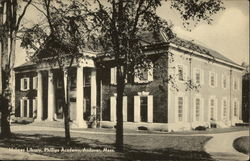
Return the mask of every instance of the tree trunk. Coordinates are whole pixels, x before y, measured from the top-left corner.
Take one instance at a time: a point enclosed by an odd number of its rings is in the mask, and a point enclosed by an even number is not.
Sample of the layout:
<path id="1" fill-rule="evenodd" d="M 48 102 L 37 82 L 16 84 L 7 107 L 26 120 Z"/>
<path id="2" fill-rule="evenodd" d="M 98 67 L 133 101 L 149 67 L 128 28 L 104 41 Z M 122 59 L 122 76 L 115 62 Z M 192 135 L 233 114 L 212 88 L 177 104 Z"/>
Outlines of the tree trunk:
<path id="1" fill-rule="evenodd" d="M 69 144 L 71 140 L 70 133 L 70 126 L 69 121 L 70 123 L 70 117 L 69 112 L 70 114 L 69 105 L 69 99 L 68 95 L 69 91 L 68 80 L 68 73 L 67 73 L 68 71 L 61 70 L 61 79 L 63 82 L 63 107 L 64 119 L 65 135 L 65 140 L 66 144 Z M 66 77 L 66 79 L 63 78 Z"/>
<path id="2" fill-rule="evenodd" d="M 10 114 L 9 105 L 9 101 L 11 101 L 6 98 L 2 96 L 0 96 L 1 112 L 1 137 L 3 138 L 7 138 L 11 137 L 10 125 L 8 119 L 8 118 Z"/>
<path id="3" fill-rule="evenodd" d="M 116 114 L 117 118 L 116 133 L 116 151 L 121 152 L 123 151 L 123 94 L 125 85 L 125 81 L 122 76 L 122 72 L 121 67 L 120 65 L 118 68 L 117 66 L 117 96 L 116 101 L 117 99 L 116 103 L 117 101 L 116 109 L 117 107 Z"/>

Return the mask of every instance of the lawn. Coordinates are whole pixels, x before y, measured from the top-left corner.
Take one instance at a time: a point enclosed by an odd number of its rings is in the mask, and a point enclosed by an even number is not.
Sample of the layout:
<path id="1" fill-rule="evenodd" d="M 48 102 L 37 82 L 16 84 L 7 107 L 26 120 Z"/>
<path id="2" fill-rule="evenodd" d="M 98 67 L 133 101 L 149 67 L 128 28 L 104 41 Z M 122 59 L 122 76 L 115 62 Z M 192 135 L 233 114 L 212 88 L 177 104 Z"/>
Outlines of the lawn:
<path id="1" fill-rule="evenodd" d="M 124 136 L 125 150 L 123 153 L 113 152 L 114 147 L 115 135 L 86 134 L 76 133 L 72 133 L 72 142 L 68 146 L 64 144 L 64 132 L 34 131 L 26 131 L 24 132 L 16 132 L 12 139 L 6 140 L 0 140 L 0 146 L 3 147 L 21 149 L 29 150 L 34 149 L 41 150 L 38 152 L 31 152 L 34 153 L 63 159 L 84 160 L 191 160 L 213 160 L 203 149 L 204 144 L 212 137 L 202 136 L 185 136 L 157 135 L 132 135 Z M 74 150 L 76 152 L 62 151 L 62 148 Z M 103 151 L 103 149 L 109 150 L 111 151 Z M 49 149 L 50 147 L 50 151 L 45 151 Z"/>
<path id="2" fill-rule="evenodd" d="M 242 153 L 247 154 L 249 153 L 250 149 L 249 140 L 249 136 L 243 136 L 241 137 L 240 137 L 234 140 L 233 145 L 236 150 Z"/>

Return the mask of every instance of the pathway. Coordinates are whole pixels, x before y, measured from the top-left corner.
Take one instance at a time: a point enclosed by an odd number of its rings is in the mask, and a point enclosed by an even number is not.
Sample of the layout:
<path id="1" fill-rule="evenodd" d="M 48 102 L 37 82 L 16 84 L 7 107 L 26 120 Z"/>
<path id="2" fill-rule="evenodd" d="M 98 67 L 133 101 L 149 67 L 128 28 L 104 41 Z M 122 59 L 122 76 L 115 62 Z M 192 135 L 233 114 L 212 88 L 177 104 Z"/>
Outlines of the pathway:
<path id="1" fill-rule="evenodd" d="M 205 151 L 210 154 L 213 158 L 219 161 L 246 161 L 249 159 L 248 156 L 235 150 L 233 147 L 233 141 L 237 138 L 243 136 L 249 136 L 249 131 L 241 131 L 237 132 L 232 132 L 226 133 L 214 134 L 212 139 L 208 141 L 206 145 L 205 146 Z"/>

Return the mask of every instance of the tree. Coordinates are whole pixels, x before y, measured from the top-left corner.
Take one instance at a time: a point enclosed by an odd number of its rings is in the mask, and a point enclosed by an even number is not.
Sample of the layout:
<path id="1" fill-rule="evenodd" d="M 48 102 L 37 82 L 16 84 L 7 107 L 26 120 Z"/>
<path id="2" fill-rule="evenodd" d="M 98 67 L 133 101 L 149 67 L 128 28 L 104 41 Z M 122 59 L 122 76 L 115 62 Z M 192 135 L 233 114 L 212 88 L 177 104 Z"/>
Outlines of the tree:
<path id="1" fill-rule="evenodd" d="M 26 12 L 26 11 L 32 0 L 25 0 L 21 1 L 13 0 L 0 0 L 0 68 L 1 66 L 0 73 L 0 99 L 1 105 L 0 109 L 1 115 L 1 136 L 5 138 L 6 137 L 10 137 L 11 133 L 10 129 L 10 125 L 8 119 L 13 106 L 11 100 L 13 97 L 12 93 L 14 89 L 12 87 L 14 79 L 13 78 L 13 69 L 15 61 L 15 57 L 16 51 L 15 52 L 17 36 L 20 26 L 22 20 Z M 20 12 L 20 15 L 17 13 Z"/>
<path id="2" fill-rule="evenodd" d="M 45 62 L 49 64 L 51 69 L 57 68 L 59 71 L 59 80 L 62 80 L 63 84 L 62 89 L 62 99 L 64 119 L 65 135 L 65 140 L 67 144 L 70 142 L 70 129 L 69 125 L 70 121 L 70 112 L 69 108 L 70 104 L 69 97 L 69 85 L 68 87 L 69 80 L 69 76 L 65 81 L 64 75 L 68 73 L 73 64 L 77 62 L 79 58 L 84 58 L 80 51 L 85 44 L 83 31 L 80 27 L 83 26 L 81 23 L 85 23 L 84 14 L 79 8 L 83 5 L 76 0 L 64 3 L 66 2 L 47 0 L 33 2 L 32 6 L 36 8 L 45 18 L 46 24 L 40 24 L 39 22 L 35 24 L 30 28 L 26 28 L 22 37 L 22 41 L 21 45 L 26 48 L 30 50 L 34 50 L 35 52 L 29 56 L 32 62 L 41 63 Z"/>
<path id="3" fill-rule="evenodd" d="M 172 25 L 158 16 L 156 12 L 157 8 L 161 6 L 162 0 L 108 0 L 104 2 L 99 0 L 95 0 L 95 7 L 87 7 L 84 9 L 88 12 L 89 22 L 87 26 L 89 40 L 98 46 L 98 45 L 102 47 L 103 58 L 107 57 L 112 58 L 117 71 L 116 78 L 117 76 L 117 109 L 116 114 L 117 118 L 116 133 L 116 151 L 123 151 L 123 116 L 122 111 L 123 94 L 125 86 L 126 75 L 131 74 L 140 76 L 140 69 L 147 70 L 151 68 L 149 56 L 144 54 L 143 35 L 146 33 L 151 33 L 156 41 L 160 48 L 165 45 L 159 43 L 159 33 L 163 32 L 166 36 L 168 43 L 175 35 L 172 31 Z M 196 22 L 193 24 L 197 24 L 199 20 L 204 20 L 210 24 L 212 20 L 211 16 L 223 9 L 221 1 L 217 0 L 197 1 L 199 0 L 177 0 L 175 1 L 170 1 L 170 8 L 178 10 L 182 18 L 186 25 L 190 25 L 190 21 Z M 101 58 L 98 63 L 105 62 Z M 150 43 L 149 45 L 154 45 L 154 43 Z"/>

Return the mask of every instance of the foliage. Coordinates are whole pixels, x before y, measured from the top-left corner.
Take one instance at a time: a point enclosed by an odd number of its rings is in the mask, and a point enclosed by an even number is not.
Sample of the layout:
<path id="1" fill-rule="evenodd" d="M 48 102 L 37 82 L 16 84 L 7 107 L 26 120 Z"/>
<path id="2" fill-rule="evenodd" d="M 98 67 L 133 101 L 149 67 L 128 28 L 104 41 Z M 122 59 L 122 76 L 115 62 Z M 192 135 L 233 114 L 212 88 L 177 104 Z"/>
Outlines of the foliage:
<path id="1" fill-rule="evenodd" d="M 152 68 L 150 57 L 145 51 L 148 47 L 157 46 L 153 51 L 158 53 L 157 49 L 163 48 L 167 49 L 167 43 L 176 36 L 172 31 L 172 24 L 163 19 L 156 14 L 156 9 L 161 6 L 162 0 L 137 0 L 133 1 L 117 0 L 108 0 L 105 4 L 99 0 L 95 0 L 96 8 L 92 9 L 88 6 L 85 8 L 89 21 L 87 28 L 88 41 L 93 42 L 93 48 L 97 46 L 101 46 L 103 57 L 100 57 L 99 62 L 101 67 L 106 65 L 102 63 L 105 58 L 109 57 L 117 68 L 117 126 L 116 145 L 118 151 L 122 150 L 123 142 L 123 130 L 122 107 L 122 102 L 126 76 L 127 74 L 138 75 L 140 76 L 140 69 L 148 70 L 148 69 Z M 171 8 L 177 9 L 179 11 L 181 16 L 186 24 L 190 20 L 195 21 L 206 20 L 209 24 L 212 20 L 211 15 L 216 14 L 219 10 L 223 9 L 221 1 L 211 0 L 207 1 L 189 0 L 179 0 L 175 1 L 171 1 Z M 166 44 L 160 41 L 160 37 L 163 33 Z M 148 34 L 152 35 L 148 40 L 144 37 Z M 170 78 L 162 76 L 166 79 L 166 83 Z M 170 59 L 167 55 L 165 61 Z M 161 68 L 168 71 L 168 68 L 163 68 Z"/>

